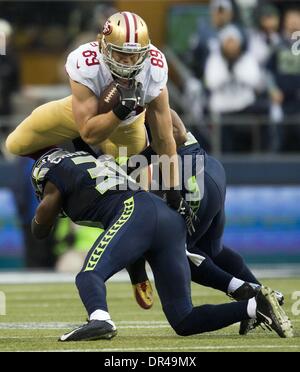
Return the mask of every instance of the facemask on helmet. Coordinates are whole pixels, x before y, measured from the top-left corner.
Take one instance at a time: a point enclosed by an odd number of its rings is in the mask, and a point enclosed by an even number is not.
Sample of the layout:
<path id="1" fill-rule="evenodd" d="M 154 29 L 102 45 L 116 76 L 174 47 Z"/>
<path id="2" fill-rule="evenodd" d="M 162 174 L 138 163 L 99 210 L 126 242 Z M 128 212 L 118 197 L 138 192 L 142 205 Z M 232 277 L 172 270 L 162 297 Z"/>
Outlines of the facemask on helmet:
<path id="1" fill-rule="evenodd" d="M 132 79 L 142 70 L 150 48 L 150 42 L 147 25 L 142 18 L 135 14 L 130 12 L 123 12 L 112 15 L 106 22 L 103 28 L 102 35 L 100 41 L 100 50 L 103 56 L 103 59 L 113 75 L 119 78 L 126 79 Z M 134 62 L 128 63 L 123 63 L 117 60 L 116 59 L 116 53 L 122 61 L 122 53 L 126 53 L 131 55 Z"/>
<path id="2" fill-rule="evenodd" d="M 51 167 L 57 164 L 57 160 L 62 156 L 69 153 L 59 148 L 54 148 L 56 149 L 52 149 L 40 157 L 34 164 L 32 168 L 31 177 L 31 182 L 38 200 L 41 201 L 43 197 L 44 189 L 46 181 L 46 176 L 49 171 Z"/>

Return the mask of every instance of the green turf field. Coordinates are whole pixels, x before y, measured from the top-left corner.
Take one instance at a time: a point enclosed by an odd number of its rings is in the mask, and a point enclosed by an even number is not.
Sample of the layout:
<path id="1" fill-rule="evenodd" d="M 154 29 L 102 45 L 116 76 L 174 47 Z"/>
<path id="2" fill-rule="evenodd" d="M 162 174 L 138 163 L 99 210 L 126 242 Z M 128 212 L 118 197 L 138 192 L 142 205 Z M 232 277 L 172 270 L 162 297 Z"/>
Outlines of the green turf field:
<path id="1" fill-rule="evenodd" d="M 108 285 L 108 302 L 111 315 L 118 328 L 118 336 L 109 341 L 78 342 L 61 343 L 57 342 L 58 337 L 66 331 L 85 322 L 85 312 L 79 299 L 74 285 L 64 284 L 4 285 L 0 290 L 5 293 L 7 301 L 7 316 L 0 316 L 0 351 L 44 351 L 83 350 L 90 351 L 94 350 L 103 351 L 204 351 L 300 351 L 300 315 L 296 316 L 291 313 L 292 303 L 292 293 L 300 290 L 300 278 L 295 279 L 280 279 L 266 280 L 265 284 L 282 291 L 286 297 L 285 309 L 293 321 L 295 333 L 295 339 L 281 339 L 275 334 L 258 329 L 246 337 L 239 336 L 237 325 L 222 330 L 218 332 L 183 338 L 176 335 L 166 322 L 157 295 L 155 299 L 155 306 L 150 310 L 141 310 L 134 301 L 130 284 L 113 282 Z M 193 299 L 195 305 L 228 301 L 227 297 L 220 293 L 203 287 L 193 285 Z"/>

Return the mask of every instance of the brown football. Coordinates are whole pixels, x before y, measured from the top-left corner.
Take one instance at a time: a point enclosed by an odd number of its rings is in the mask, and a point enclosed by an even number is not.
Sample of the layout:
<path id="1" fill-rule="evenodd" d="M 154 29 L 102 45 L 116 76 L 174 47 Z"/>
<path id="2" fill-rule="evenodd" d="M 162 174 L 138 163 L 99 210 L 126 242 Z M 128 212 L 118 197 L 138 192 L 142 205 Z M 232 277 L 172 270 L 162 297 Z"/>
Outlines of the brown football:
<path id="1" fill-rule="evenodd" d="M 101 114 L 106 113 L 112 110 L 120 100 L 120 96 L 119 92 L 116 87 L 116 83 L 114 81 L 106 87 L 101 94 L 98 101 L 98 113 Z"/>

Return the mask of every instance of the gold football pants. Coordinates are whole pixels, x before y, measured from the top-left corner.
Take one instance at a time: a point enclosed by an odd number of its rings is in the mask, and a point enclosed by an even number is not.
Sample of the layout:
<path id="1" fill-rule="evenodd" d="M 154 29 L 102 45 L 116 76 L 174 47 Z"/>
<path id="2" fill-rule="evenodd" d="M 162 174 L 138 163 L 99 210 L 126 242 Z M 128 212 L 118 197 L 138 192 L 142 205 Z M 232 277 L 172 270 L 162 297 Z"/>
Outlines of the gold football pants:
<path id="1" fill-rule="evenodd" d="M 62 99 L 44 104 L 35 109 L 8 137 L 6 141 L 6 146 L 9 152 L 16 155 L 29 155 L 49 146 L 58 145 L 67 140 L 71 140 L 79 136 L 79 132 L 72 112 L 72 95 Z M 118 127 L 110 138 L 99 144 L 99 148 L 105 153 L 118 157 L 120 147 L 126 147 L 128 156 L 136 154 L 142 151 L 146 145 L 146 133 L 144 123 L 144 115 L 140 115 L 132 124 Z"/>

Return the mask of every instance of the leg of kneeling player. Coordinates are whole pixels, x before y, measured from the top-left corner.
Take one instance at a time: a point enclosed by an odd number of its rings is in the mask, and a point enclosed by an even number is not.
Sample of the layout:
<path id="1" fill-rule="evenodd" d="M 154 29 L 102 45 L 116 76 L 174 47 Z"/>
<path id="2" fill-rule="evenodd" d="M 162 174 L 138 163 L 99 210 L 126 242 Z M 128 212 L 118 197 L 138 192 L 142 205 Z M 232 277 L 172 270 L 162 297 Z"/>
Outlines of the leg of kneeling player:
<path id="1" fill-rule="evenodd" d="M 261 284 L 252 272 L 241 255 L 237 252 L 227 247 L 223 246 L 223 247 L 219 254 L 213 257 L 215 264 L 219 266 L 219 267 L 242 280 L 259 285 Z"/>
<path id="2" fill-rule="evenodd" d="M 109 338 L 113 337 L 116 333 L 116 327 L 112 322 L 109 314 L 106 299 L 106 289 L 105 282 L 113 275 L 134 262 L 136 262 L 139 257 L 143 256 L 150 245 L 155 226 L 155 218 L 152 217 L 154 213 L 152 203 L 149 203 L 149 198 L 147 193 L 138 193 L 128 199 L 120 206 L 120 210 L 109 226 L 105 231 L 97 240 L 88 254 L 82 270 L 76 277 L 76 284 L 79 294 L 88 314 L 89 319 L 89 323 L 80 328 L 62 336 L 61 341 L 71 341 L 92 339 Z"/>
<path id="3" fill-rule="evenodd" d="M 206 305 L 198 307 L 193 307 L 191 297 L 190 282 L 191 278 L 189 264 L 186 257 L 185 248 L 186 231 L 184 220 L 172 210 L 158 205 L 158 213 L 156 233 L 153 236 L 152 249 L 146 256 L 154 275 L 156 287 L 162 304 L 163 310 L 169 322 L 177 334 L 186 336 L 219 329 L 235 323 L 255 316 L 255 312 L 251 313 L 252 309 L 252 305 L 249 306 L 249 301 L 244 301 L 233 303 L 218 305 Z M 156 201 L 157 204 L 164 203 L 158 199 Z"/>
<path id="4" fill-rule="evenodd" d="M 216 265 L 210 257 L 198 246 L 198 247 L 187 253 L 189 260 L 192 281 L 201 285 L 216 289 L 221 291 L 233 298 L 237 300 L 245 300 L 256 296 L 257 290 L 250 284 L 233 276 Z M 206 241 L 206 246 L 211 246 L 220 244 L 220 238 L 216 241 Z"/>
<path id="5" fill-rule="evenodd" d="M 191 280 L 196 283 L 201 285 L 219 290 L 227 294 L 228 292 L 229 285 L 233 278 L 234 277 L 221 269 L 216 265 L 214 263 L 208 255 L 201 250 L 197 249 L 192 252 L 188 252 L 187 254 L 191 272 Z"/>
<path id="6" fill-rule="evenodd" d="M 244 260 L 238 253 L 224 247 L 217 242 L 217 239 L 223 237 L 225 222 L 225 204 L 226 182 L 224 169 L 220 163 L 213 158 L 209 157 L 208 156 L 206 166 L 205 189 L 208 196 L 208 209 L 213 209 L 215 202 L 219 200 L 218 212 L 205 235 L 207 241 L 202 244 L 200 249 L 209 255 L 216 265 L 222 269 L 235 277 L 248 282 L 259 284 L 258 280 L 254 276 L 246 265 Z"/>

